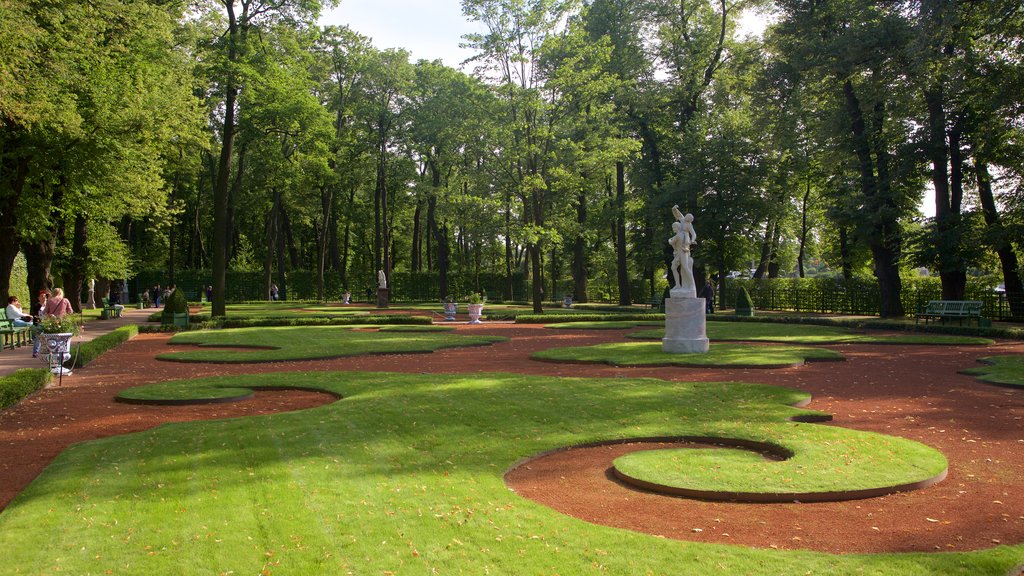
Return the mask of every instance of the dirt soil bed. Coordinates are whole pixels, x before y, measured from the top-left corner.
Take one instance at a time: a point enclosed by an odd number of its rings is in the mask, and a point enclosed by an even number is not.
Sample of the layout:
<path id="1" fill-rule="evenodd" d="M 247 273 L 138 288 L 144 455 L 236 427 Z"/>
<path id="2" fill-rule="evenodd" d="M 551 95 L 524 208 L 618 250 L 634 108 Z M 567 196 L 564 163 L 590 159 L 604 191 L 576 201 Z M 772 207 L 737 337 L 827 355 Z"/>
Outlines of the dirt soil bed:
<path id="1" fill-rule="evenodd" d="M 607 474 L 611 461 L 626 446 L 610 446 L 592 451 L 594 456 L 535 461 L 510 473 L 506 482 L 519 494 L 586 521 L 683 540 L 834 552 L 960 551 L 1024 542 L 1024 391 L 992 386 L 956 372 L 975 365 L 979 356 L 1024 352 L 1024 343 L 1000 343 L 994 346 L 946 346 L 832 345 L 849 359 L 844 363 L 817 363 L 787 369 L 623 368 L 600 365 L 563 365 L 529 360 L 531 352 L 549 347 L 586 345 L 621 340 L 625 331 L 548 330 L 538 326 L 489 323 L 475 326 L 458 325 L 459 332 L 508 336 L 512 340 L 483 348 L 451 349 L 430 354 L 370 356 L 251 365 L 187 364 L 155 361 L 155 354 L 187 348 L 168 345 L 168 334 L 143 334 L 62 381 L 64 386 L 45 389 L 13 408 L 0 412 L 0 507 L 4 506 L 71 443 L 148 429 L 161 423 L 245 416 L 301 409 L 335 401 L 331 395 L 304 391 L 263 392 L 239 403 L 190 406 L 144 406 L 114 402 L 115 393 L 125 388 L 163 380 L 216 375 L 317 370 L 357 370 L 441 373 L 508 372 L 542 375 L 608 377 L 647 376 L 679 381 L 743 381 L 792 387 L 814 394 L 809 408 L 834 414 L 833 425 L 906 437 L 940 449 L 951 462 L 948 479 L 925 490 L 863 500 L 810 504 L 747 504 L 704 502 L 643 492 L 618 483 Z"/>

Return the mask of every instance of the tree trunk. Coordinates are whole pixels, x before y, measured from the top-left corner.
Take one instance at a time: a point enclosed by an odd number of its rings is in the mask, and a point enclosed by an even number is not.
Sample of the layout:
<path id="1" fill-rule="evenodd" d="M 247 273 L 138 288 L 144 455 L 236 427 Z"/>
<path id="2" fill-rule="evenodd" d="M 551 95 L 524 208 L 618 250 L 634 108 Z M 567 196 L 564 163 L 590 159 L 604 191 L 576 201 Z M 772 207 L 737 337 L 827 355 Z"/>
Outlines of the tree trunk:
<path id="1" fill-rule="evenodd" d="M 811 180 L 808 176 L 805 186 L 805 192 L 802 200 L 801 213 L 801 229 L 799 241 L 799 249 L 797 261 L 798 263 L 798 274 L 800 278 L 805 278 L 805 263 L 806 241 L 808 233 L 808 220 L 807 213 L 809 198 L 811 191 Z"/>
<path id="2" fill-rule="evenodd" d="M 853 277 L 853 270 L 851 249 L 849 245 L 848 231 L 846 226 L 842 225 L 839 229 L 840 252 L 842 275 L 844 280 L 850 281 Z"/>
<path id="3" fill-rule="evenodd" d="M 850 120 L 853 150 L 858 159 L 861 189 L 868 207 L 867 217 L 872 221 L 872 233 L 870 243 L 875 273 L 880 289 L 880 314 L 883 318 L 904 316 L 901 298 L 902 286 L 898 268 L 902 240 L 894 204 L 890 196 L 888 164 L 881 138 L 884 107 L 876 106 L 876 116 L 873 128 L 875 140 L 874 150 L 876 158 L 872 161 L 872 147 L 861 107 L 851 82 L 848 78 L 843 85 L 845 101 Z M 877 166 L 878 178 L 874 174 Z"/>
<path id="4" fill-rule="evenodd" d="M 586 241 L 583 234 L 587 221 L 587 199 L 585 190 L 582 186 L 577 195 L 577 221 L 579 228 L 573 246 L 573 255 L 571 264 L 573 279 L 573 297 L 575 301 L 583 303 L 587 301 L 587 286 L 588 282 L 587 271 L 587 260 Z M 585 174 L 581 180 L 585 183 L 587 179 Z"/>
<path id="5" fill-rule="evenodd" d="M 768 271 L 768 267 L 771 259 L 772 243 L 776 228 L 776 221 L 770 218 L 766 226 L 764 238 L 761 247 L 761 251 L 758 265 L 753 274 L 753 279 L 762 279 Z"/>
<path id="6" fill-rule="evenodd" d="M 4 298 L 4 303 L 11 294 L 10 280 L 15 259 L 19 251 L 21 237 L 18 226 L 18 205 L 28 172 L 28 158 L 20 158 L 14 169 L 15 174 L 11 183 L 11 191 L 7 194 L 0 198 L 0 213 L 4 214 L 4 218 L 0 218 L 0 293 Z M 31 296 L 35 296 L 34 291 Z"/>
<path id="7" fill-rule="evenodd" d="M 225 298 L 228 245 L 230 236 L 228 225 L 229 197 L 229 183 L 235 131 L 235 109 L 238 90 L 233 72 L 228 71 L 225 85 L 224 120 L 221 135 L 221 153 L 219 159 L 213 193 L 213 250 L 212 275 L 213 299 L 211 313 L 213 317 L 226 315 L 226 303 Z M 227 1 L 226 6 L 229 21 L 228 36 L 228 62 L 235 63 L 238 58 L 239 29 L 234 12 L 234 4 Z"/>
<path id="8" fill-rule="evenodd" d="M 332 209 L 334 202 L 333 188 L 330 186 L 325 186 L 321 188 L 321 213 L 322 229 L 318 237 L 318 258 L 317 297 L 320 302 L 326 301 L 325 292 L 325 274 L 327 262 L 328 248 L 328 227 L 333 218 Z"/>
<path id="9" fill-rule="evenodd" d="M 966 284 L 966 264 L 959 256 L 961 239 L 960 222 L 960 203 L 951 197 L 949 162 L 951 149 L 947 148 L 946 112 L 944 106 L 944 98 L 941 87 L 923 91 L 929 116 L 927 151 L 932 164 L 931 176 L 935 199 L 936 247 L 943 300 L 963 300 Z M 951 140 L 955 137 L 950 133 Z"/>
<path id="10" fill-rule="evenodd" d="M 421 227 L 420 223 L 422 210 L 422 202 L 417 200 L 413 218 L 413 228 L 411 254 L 410 269 L 413 272 L 420 272 L 422 267 L 421 260 Z"/>
<path id="11" fill-rule="evenodd" d="M 984 217 L 993 246 L 999 258 L 1003 273 L 1005 294 L 1010 306 L 1011 315 L 1016 318 L 1024 318 L 1024 293 L 1017 256 L 1011 241 L 1010 233 L 1006 230 L 1001 221 L 993 195 L 990 176 L 987 163 L 975 159 L 975 175 Z"/>
<path id="12" fill-rule="evenodd" d="M 84 215 L 79 214 L 75 218 L 72 243 L 72 253 L 69 259 L 69 264 L 67 272 L 64 276 L 65 282 L 64 288 L 66 297 L 70 300 L 73 308 L 77 313 L 82 311 L 81 293 L 86 279 L 86 268 L 89 257 L 87 242 L 87 221 Z"/>
<path id="13" fill-rule="evenodd" d="M 514 257 L 512 243 L 511 216 L 511 196 L 510 192 L 506 190 L 505 203 L 504 225 L 505 271 L 505 298 L 512 301 L 515 297 L 514 292 L 513 279 Z"/>
<path id="14" fill-rule="evenodd" d="M 625 306 L 632 305 L 632 297 L 629 282 L 628 257 L 626 230 L 625 198 L 626 192 L 624 162 L 618 160 L 616 164 L 615 229 L 615 237 L 617 280 L 619 293 L 619 304 Z"/>
<path id="15" fill-rule="evenodd" d="M 30 294 L 34 301 L 39 291 L 51 289 L 50 272 L 56 245 L 55 239 L 53 237 L 33 242 L 23 242 L 22 249 L 26 259 L 27 278 Z"/>
<path id="16" fill-rule="evenodd" d="M 277 204 L 275 200 L 271 206 L 267 213 L 265 220 L 265 253 L 263 267 L 263 299 L 270 300 L 270 287 L 273 281 L 273 266 L 277 243 L 277 234 L 278 230 L 277 219 Z"/>
<path id="17" fill-rule="evenodd" d="M 276 216 L 275 221 L 277 228 L 275 233 L 276 243 L 278 298 L 283 300 L 288 298 L 288 294 L 286 278 L 286 273 L 287 267 L 285 258 L 286 250 L 285 242 L 286 237 L 289 233 L 287 215 L 283 202 L 283 196 L 279 191 L 275 191 L 274 198 Z M 266 298 L 269 299 L 269 290 Z"/>

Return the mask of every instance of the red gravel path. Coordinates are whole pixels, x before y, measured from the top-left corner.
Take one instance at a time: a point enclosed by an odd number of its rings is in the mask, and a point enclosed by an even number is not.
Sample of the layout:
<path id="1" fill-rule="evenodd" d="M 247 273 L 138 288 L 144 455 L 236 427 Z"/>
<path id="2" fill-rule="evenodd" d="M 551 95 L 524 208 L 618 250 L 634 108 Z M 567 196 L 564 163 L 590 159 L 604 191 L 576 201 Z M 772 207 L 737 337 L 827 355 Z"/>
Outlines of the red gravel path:
<path id="1" fill-rule="evenodd" d="M 254 365 L 181 364 L 154 361 L 155 354 L 169 349 L 166 335 L 142 335 L 80 370 L 60 388 L 46 389 L 0 415 L 0 507 L 5 505 L 70 443 L 146 429 L 167 422 L 230 417 L 300 409 L 333 401 L 331 395 L 298 391 L 258 393 L 253 399 L 233 404 L 176 407 L 128 405 L 112 401 L 117 390 L 166 379 L 241 373 L 305 370 L 362 370 L 437 373 L 507 372 L 559 376 L 648 376 L 680 381 L 747 381 L 794 387 L 815 395 L 809 408 L 834 414 L 834 425 L 895 435 L 917 440 L 941 450 L 951 462 L 948 479 L 926 490 L 858 501 L 812 504 L 747 504 L 703 502 L 645 493 L 622 486 L 605 475 L 614 447 L 598 450 L 595 459 L 572 458 L 573 472 L 554 461 L 535 461 L 509 475 L 508 482 L 517 493 L 588 521 L 685 540 L 841 552 L 968 550 L 1024 542 L 1024 390 L 995 387 L 957 373 L 981 356 L 1024 352 L 1024 343 L 1002 343 L 988 347 L 847 345 L 834 347 L 849 358 L 845 363 L 818 363 L 780 370 L 664 368 L 620 368 L 598 365 L 562 365 L 528 360 L 532 351 L 557 346 L 594 344 L 622 339 L 623 331 L 547 330 L 537 326 L 487 324 L 459 327 L 460 331 L 508 336 L 513 340 L 483 348 L 450 349 L 431 354 L 374 356 Z"/>

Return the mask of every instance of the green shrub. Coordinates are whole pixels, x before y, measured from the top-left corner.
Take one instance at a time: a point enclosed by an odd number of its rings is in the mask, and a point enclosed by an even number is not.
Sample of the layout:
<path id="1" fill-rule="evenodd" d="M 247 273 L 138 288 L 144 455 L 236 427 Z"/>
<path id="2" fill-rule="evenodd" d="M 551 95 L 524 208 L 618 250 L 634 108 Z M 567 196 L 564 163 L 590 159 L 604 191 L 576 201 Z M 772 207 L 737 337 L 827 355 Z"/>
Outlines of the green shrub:
<path id="1" fill-rule="evenodd" d="M 174 324 L 174 314 L 188 314 L 188 302 L 183 290 L 175 289 L 168 297 L 165 302 L 163 310 L 161 314 L 161 324 Z"/>
<path id="2" fill-rule="evenodd" d="M 52 375 L 49 370 L 40 368 L 30 368 L 26 369 L 19 369 L 9 376 L 0 377 L 0 410 L 14 405 L 33 392 L 46 386 L 52 379 Z"/>
<path id="3" fill-rule="evenodd" d="M 204 329 L 263 327 L 308 326 L 363 325 L 428 325 L 433 323 L 428 316 L 388 315 L 368 315 L 364 316 L 317 317 L 250 317 L 230 318 L 218 317 L 201 322 L 197 328 Z M 140 330 L 148 333 L 177 331 L 177 326 L 142 326 Z"/>
<path id="4" fill-rule="evenodd" d="M 741 286 L 737 293 L 735 312 L 737 316 L 742 316 L 749 317 L 754 315 L 754 305 L 749 293 L 745 287 Z"/>
<path id="5" fill-rule="evenodd" d="M 527 324 L 544 323 L 542 324 L 571 322 L 628 321 L 663 321 L 665 317 L 664 314 L 654 313 L 612 314 L 555 314 L 532 315 L 521 314 L 516 317 L 516 323 Z"/>
<path id="6" fill-rule="evenodd" d="M 71 360 L 65 364 L 73 363 L 77 366 L 86 366 L 105 352 L 134 337 L 139 333 L 138 325 L 127 325 L 118 328 L 109 333 L 90 341 L 71 346 Z"/>

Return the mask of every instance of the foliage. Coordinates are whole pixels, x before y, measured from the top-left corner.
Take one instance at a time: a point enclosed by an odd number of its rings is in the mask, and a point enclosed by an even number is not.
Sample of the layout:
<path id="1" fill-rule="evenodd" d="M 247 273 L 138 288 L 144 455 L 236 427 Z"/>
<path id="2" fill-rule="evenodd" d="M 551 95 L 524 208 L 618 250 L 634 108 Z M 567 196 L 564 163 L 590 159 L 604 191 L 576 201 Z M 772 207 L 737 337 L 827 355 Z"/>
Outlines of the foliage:
<path id="1" fill-rule="evenodd" d="M 744 312 L 752 312 L 754 308 L 754 305 L 749 293 L 745 286 L 741 286 L 737 292 L 735 302 L 735 308 L 737 313 Z"/>
<path id="2" fill-rule="evenodd" d="M 122 326 L 108 333 L 86 342 L 77 343 L 73 344 L 71 352 L 72 362 L 79 366 L 85 366 L 107 351 L 112 349 L 120 344 L 133 338 L 139 333 L 139 327 L 134 324 Z"/>
<path id="3" fill-rule="evenodd" d="M 47 369 L 26 368 L 17 370 L 9 375 L 0 377 L 0 409 L 4 409 L 14 405 L 30 394 L 46 386 L 52 379 L 52 373 Z"/>
<path id="4" fill-rule="evenodd" d="M 81 320 L 76 314 L 66 314 L 60 317 L 49 315 L 43 318 L 38 325 L 40 329 L 43 333 L 69 333 L 77 335 L 81 329 Z"/>
<path id="5" fill-rule="evenodd" d="M 880 310 L 879 295 L 875 289 L 876 281 L 868 277 L 856 276 L 848 280 L 840 277 L 793 278 L 756 280 L 730 279 L 725 282 L 723 289 L 731 302 L 736 300 L 740 287 L 747 289 L 757 309 L 866 315 L 878 315 Z M 942 299 L 940 278 L 933 277 L 908 277 L 902 279 L 903 289 L 901 295 L 904 309 L 910 314 L 923 309 L 928 301 Z M 968 281 L 964 299 L 983 301 L 982 317 L 998 319 L 1011 313 L 1005 302 L 1000 310 L 1000 295 L 992 289 L 996 281 L 989 277 L 970 277 Z"/>
<path id="6" fill-rule="evenodd" d="M 161 321 L 165 324 L 173 323 L 175 314 L 187 314 L 189 310 L 189 306 L 184 291 L 176 288 L 167 298 L 164 303 L 164 307 L 161 313 Z"/>
<path id="7" fill-rule="evenodd" d="M 571 322 L 611 322 L 628 321 L 633 322 L 664 321 L 664 314 L 637 313 L 631 314 L 620 314 L 616 313 L 606 314 L 583 313 L 569 314 L 560 312 L 539 315 L 516 315 L 516 323 L 531 324 L 540 324 Z"/>

